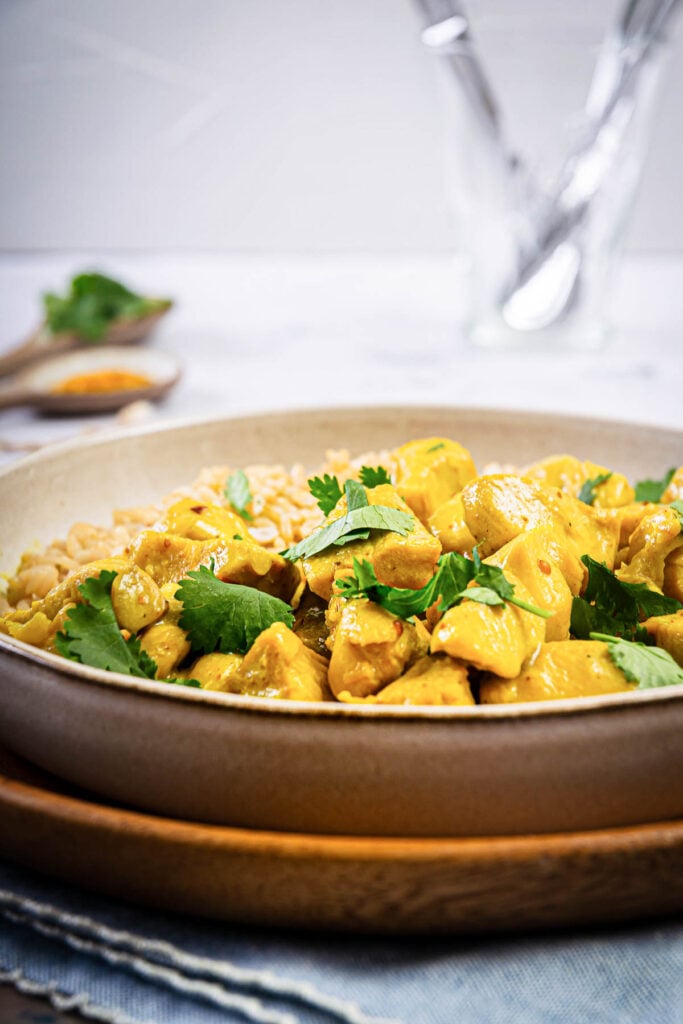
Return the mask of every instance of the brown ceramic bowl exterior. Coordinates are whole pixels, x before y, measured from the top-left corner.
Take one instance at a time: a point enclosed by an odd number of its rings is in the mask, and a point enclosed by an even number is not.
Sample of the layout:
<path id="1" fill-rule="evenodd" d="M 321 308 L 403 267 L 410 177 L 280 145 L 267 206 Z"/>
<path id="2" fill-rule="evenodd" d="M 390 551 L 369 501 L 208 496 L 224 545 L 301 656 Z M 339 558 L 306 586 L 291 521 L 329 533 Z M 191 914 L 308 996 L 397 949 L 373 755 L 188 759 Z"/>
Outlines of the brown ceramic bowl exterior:
<path id="1" fill-rule="evenodd" d="M 675 819 L 683 814 L 683 686 L 605 697 L 504 707 L 450 708 L 398 708 L 259 700 L 152 683 L 71 664 L 4 637 L 0 641 L 0 740 L 17 753 L 69 781 L 124 804 L 172 817 L 259 829 L 380 836 L 443 836 L 508 835 L 611 827 Z M 499 411 L 388 407 L 284 413 L 141 430 L 62 445 L 9 467 L 1 475 L 2 569 L 11 572 L 25 548 L 63 534 L 75 520 L 109 523 L 112 508 L 148 502 L 193 479 L 204 465 L 299 461 L 314 468 L 328 447 L 347 447 L 356 453 L 393 446 L 418 436 L 447 435 L 469 446 L 479 466 L 490 460 L 520 464 L 564 450 L 639 478 L 683 462 L 683 434 L 677 431 L 576 418 Z"/>

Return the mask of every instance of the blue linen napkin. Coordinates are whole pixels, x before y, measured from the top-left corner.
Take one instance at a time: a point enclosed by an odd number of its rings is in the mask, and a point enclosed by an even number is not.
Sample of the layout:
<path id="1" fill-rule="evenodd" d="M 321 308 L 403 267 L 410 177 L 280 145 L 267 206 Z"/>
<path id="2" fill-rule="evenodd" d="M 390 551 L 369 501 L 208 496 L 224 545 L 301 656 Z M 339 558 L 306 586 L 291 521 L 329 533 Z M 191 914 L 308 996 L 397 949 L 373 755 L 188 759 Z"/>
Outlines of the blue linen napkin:
<path id="1" fill-rule="evenodd" d="M 582 932 L 459 938 L 377 938 L 256 929 L 148 911 L 85 893 L 0 862 L 0 981 L 50 996 L 55 1006 L 113 1024 L 240 1024 L 250 1020 L 259 1024 L 507 1024 L 680 1024 L 683 1020 L 683 924 L 667 921 Z"/>

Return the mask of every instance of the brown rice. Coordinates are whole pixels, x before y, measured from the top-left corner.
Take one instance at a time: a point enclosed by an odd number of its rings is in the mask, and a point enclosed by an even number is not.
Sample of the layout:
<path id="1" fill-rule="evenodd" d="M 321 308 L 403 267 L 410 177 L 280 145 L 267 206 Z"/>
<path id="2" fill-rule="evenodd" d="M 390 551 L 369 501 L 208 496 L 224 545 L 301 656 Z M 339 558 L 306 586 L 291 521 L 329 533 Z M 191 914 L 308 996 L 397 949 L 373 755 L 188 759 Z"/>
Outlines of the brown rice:
<path id="1" fill-rule="evenodd" d="M 17 608 L 29 608 L 31 602 L 42 598 L 71 572 L 92 561 L 122 553 L 139 531 L 155 524 L 169 505 L 186 496 L 204 503 L 227 504 L 223 492 L 227 478 L 234 470 L 226 465 L 203 468 L 191 486 L 177 489 L 156 505 L 113 510 L 111 526 L 100 526 L 82 522 L 75 522 L 64 539 L 57 539 L 41 550 L 25 552 L 14 577 L 7 581 L 6 595 L 0 595 L 0 615 Z M 279 551 L 299 541 L 321 523 L 322 517 L 315 499 L 310 493 L 307 481 L 311 474 L 300 463 L 288 469 L 280 465 L 253 465 L 245 468 L 254 499 L 252 506 L 253 520 L 249 524 L 249 533 L 267 549 Z M 355 474 L 363 464 L 390 466 L 388 452 L 366 454 L 352 459 L 348 450 L 331 450 L 326 452 L 324 464 L 314 472 L 335 474 L 342 482 Z"/>

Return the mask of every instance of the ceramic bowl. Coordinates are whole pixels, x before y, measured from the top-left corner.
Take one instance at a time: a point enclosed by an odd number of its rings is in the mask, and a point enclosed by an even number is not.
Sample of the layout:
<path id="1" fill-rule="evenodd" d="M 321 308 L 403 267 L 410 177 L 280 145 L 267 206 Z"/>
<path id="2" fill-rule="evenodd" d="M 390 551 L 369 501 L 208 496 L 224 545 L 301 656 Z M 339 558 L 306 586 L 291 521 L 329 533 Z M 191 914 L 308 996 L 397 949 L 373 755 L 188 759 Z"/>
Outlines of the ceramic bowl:
<path id="1" fill-rule="evenodd" d="M 384 836 L 506 835 L 591 829 L 674 819 L 683 813 L 683 686 L 599 697 L 521 705 L 465 708 L 419 708 L 313 704 L 241 697 L 143 681 L 74 664 L 3 636 L 0 640 L 0 740 L 18 754 L 62 778 L 128 806 L 183 819 L 286 831 Z M 329 447 L 345 447 L 356 453 L 393 446 L 419 436 L 444 435 L 466 444 L 480 466 L 491 460 L 521 464 L 563 450 L 614 468 L 634 479 L 655 475 L 683 460 L 682 432 L 590 419 L 484 410 L 379 407 L 281 413 L 134 430 L 62 444 L 6 467 L 0 474 L 1 568 L 11 573 L 24 549 L 65 534 L 74 521 L 109 524 L 112 508 L 147 503 L 194 479 L 203 465 L 301 462 L 314 469 Z"/>

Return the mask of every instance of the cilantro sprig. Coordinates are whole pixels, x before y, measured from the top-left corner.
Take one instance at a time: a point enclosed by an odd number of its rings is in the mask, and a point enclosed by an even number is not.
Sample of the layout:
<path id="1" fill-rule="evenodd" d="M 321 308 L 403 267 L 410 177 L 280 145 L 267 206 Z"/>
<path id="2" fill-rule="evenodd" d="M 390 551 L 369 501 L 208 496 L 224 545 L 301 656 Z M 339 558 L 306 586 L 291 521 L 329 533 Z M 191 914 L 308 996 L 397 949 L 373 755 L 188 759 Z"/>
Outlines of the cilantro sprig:
<path id="1" fill-rule="evenodd" d="M 662 497 L 675 473 L 675 467 L 671 467 L 660 480 L 650 479 L 646 479 L 639 481 L 635 484 L 635 498 L 636 502 L 646 502 L 659 503 Z"/>
<path id="2" fill-rule="evenodd" d="M 391 484 L 391 479 L 389 473 L 384 466 L 371 467 L 363 465 L 360 470 L 359 474 L 361 483 L 368 488 L 372 488 L 384 484 Z"/>
<path id="3" fill-rule="evenodd" d="M 579 501 L 592 506 L 596 498 L 596 489 L 602 484 L 608 481 L 613 474 L 610 470 L 593 478 L 587 479 L 582 486 L 577 496 Z"/>
<path id="4" fill-rule="evenodd" d="M 137 318 L 168 308 L 171 304 L 169 300 L 151 299 L 135 293 L 119 282 L 101 273 L 83 273 L 73 278 L 65 295 L 50 293 L 44 295 L 43 300 L 47 328 L 53 334 L 72 332 L 85 341 L 97 343 L 103 338 L 111 321 L 121 318 Z"/>
<path id="5" fill-rule="evenodd" d="M 634 584 L 622 581 L 602 563 L 598 562 L 587 555 L 583 555 L 581 560 L 588 570 L 588 580 L 582 597 L 573 597 L 570 628 L 573 635 L 579 639 L 588 639 L 591 632 L 598 632 L 616 637 L 647 642 L 648 635 L 641 625 L 642 620 L 650 617 L 671 614 L 683 608 L 681 602 L 649 589 L 645 583 Z"/>
<path id="6" fill-rule="evenodd" d="M 614 664 L 621 670 L 628 681 L 638 683 L 637 689 L 647 689 L 683 683 L 683 669 L 664 648 L 647 646 L 643 643 L 630 641 L 598 632 L 594 632 L 588 637 L 592 640 L 608 642 L 609 654 Z"/>
<path id="7" fill-rule="evenodd" d="M 369 504 L 365 489 L 358 481 L 347 480 L 345 484 L 345 492 L 347 500 L 347 513 L 311 534 L 298 543 L 282 552 L 283 557 L 291 561 L 309 557 L 318 554 L 332 546 L 342 546 L 360 540 L 368 539 L 372 530 L 397 533 L 404 536 L 414 530 L 414 520 L 413 516 L 398 509 L 385 506 Z"/>
<path id="8" fill-rule="evenodd" d="M 308 485 L 311 493 L 316 499 L 319 507 L 325 516 L 329 514 L 341 498 L 343 493 L 338 479 L 335 475 L 324 474 L 323 477 L 313 477 L 308 480 Z"/>
<path id="9" fill-rule="evenodd" d="M 137 677 L 154 679 L 157 669 L 156 664 L 142 648 L 139 640 L 135 637 L 124 639 L 116 619 L 111 598 L 111 586 L 118 573 L 111 571 L 102 571 L 99 576 L 86 579 L 78 588 L 83 601 L 71 609 L 65 619 L 64 630 L 56 635 L 55 644 L 57 651 L 63 656 L 71 660 L 97 668 L 132 675 Z"/>
<path id="10" fill-rule="evenodd" d="M 353 574 L 336 579 L 338 593 L 348 599 L 364 597 L 380 605 L 399 617 L 406 619 L 422 615 L 438 600 L 438 611 L 443 612 L 466 599 L 493 606 L 500 606 L 508 602 L 544 618 L 550 617 L 553 613 L 536 607 L 514 596 L 514 586 L 499 567 L 483 564 L 475 548 L 472 560 L 452 551 L 440 557 L 436 574 L 425 586 L 417 590 L 391 587 L 378 581 L 371 562 L 354 559 Z"/>
<path id="11" fill-rule="evenodd" d="M 291 628 L 294 622 L 293 609 L 282 600 L 251 587 L 220 581 L 207 566 L 202 566 L 196 571 L 191 571 L 181 582 L 174 595 L 184 605 L 178 624 L 184 629 L 194 652 L 246 653 L 260 633 L 276 622 L 282 622 Z"/>
<path id="12" fill-rule="evenodd" d="M 244 470 L 240 469 L 231 474 L 227 479 L 224 490 L 224 495 L 235 512 L 240 516 L 247 521 L 251 521 L 253 517 L 248 507 L 253 500 L 253 496 L 248 479 Z"/>

